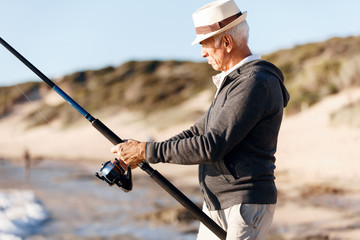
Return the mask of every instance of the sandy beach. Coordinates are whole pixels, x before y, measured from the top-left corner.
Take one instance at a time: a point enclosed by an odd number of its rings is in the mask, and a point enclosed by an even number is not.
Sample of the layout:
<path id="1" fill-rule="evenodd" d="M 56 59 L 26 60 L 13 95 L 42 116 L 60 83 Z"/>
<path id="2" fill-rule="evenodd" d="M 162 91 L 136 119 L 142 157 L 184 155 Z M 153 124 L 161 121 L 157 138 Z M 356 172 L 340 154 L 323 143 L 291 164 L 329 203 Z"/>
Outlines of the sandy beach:
<path id="1" fill-rule="evenodd" d="M 36 102 L 21 105 L 15 109 L 16 113 L 7 118 L 0 119 L 0 155 L 4 164 L 11 160 L 12 164 L 0 169 L 13 169 L 14 175 L 5 176 L 1 173 L 0 190 L 8 189 L 31 189 L 46 208 L 54 217 L 46 223 L 50 230 L 42 229 L 25 239 L 190 239 L 194 239 L 198 221 L 182 223 L 175 219 L 184 212 L 179 210 L 179 205 L 159 187 L 152 183 L 147 174 L 139 169 L 134 170 L 134 184 L 138 190 L 126 194 L 107 186 L 94 177 L 93 173 L 98 170 L 103 162 L 115 158 L 110 152 L 111 144 L 85 121 L 76 122 L 73 126 L 65 128 L 54 122 L 38 128 L 26 129 L 23 119 L 24 113 L 38 107 Z M 360 98 L 360 88 L 353 88 L 329 97 L 318 104 L 292 116 L 285 116 L 279 136 L 277 158 L 276 181 L 279 193 L 277 208 L 269 239 L 340 239 L 355 240 L 360 238 L 360 161 L 360 129 L 346 126 L 332 126 L 329 120 L 330 114 L 344 105 Z M 168 110 L 160 114 L 144 117 L 139 113 L 123 112 L 116 114 L 100 113 L 98 117 L 110 128 L 124 138 L 163 140 L 190 126 L 194 119 L 178 116 L 206 110 L 212 93 L 204 92 L 175 109 Z M 197 203 L 201 204 L 201 196 L 198 191 L 196 166 L 179 166 L 159 164 L 153 166 L 176 186 Z M 31 170 L 31 181 L 24 181 L 24 163 L 22 159 L 25 149 L 29 150 L 33 159 L 42 159 Z M 41 182 L 42 176 L 35 172 L 45 173 L 45 169 L 58 169 L 58 177 L 51 176 L 47 183 Z M 132 234 L 137 228 L 125 224 L 124 215 L 135 217 L 130 223 L 139 223 L 145 233 Z M 126 227 L 111 231 L 107 226 L 114 226 L 109 223 L 111 219 L 122 222 Z M 118 209 L 113 212 L 108 209 L 118 205 L 126 206 L 126 211 Z M 158 238 L 171 232 L 176 234 L 172 238 Z M 56 103 L 57 98 L 52 94 L 47 100 Z M 89 213 L 100 207 L 103 207 L 95 213 Z M 110 219 L 104 218 L 104 213 L 109 214 Z M 92 201 L 78 200 L 87 198 Z M 136 212 L 131 211 L 135 205 Z M 76 169 L 72 173 L 71 166 Z M 103 196 L 102 190 L 107 191 Z"/>

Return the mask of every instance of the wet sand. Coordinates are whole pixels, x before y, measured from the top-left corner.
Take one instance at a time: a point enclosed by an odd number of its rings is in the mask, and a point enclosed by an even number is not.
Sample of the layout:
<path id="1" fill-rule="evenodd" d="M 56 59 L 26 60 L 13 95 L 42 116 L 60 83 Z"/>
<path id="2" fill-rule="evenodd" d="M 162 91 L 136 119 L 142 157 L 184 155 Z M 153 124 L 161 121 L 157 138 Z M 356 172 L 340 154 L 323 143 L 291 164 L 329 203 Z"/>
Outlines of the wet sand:
<path id="1" fill-rule="evenodd" d="M 42 160 L 31 168 L 30 179 L 26 179 L 24 164 L 17 162 L 2 162 L 0 169 L 0 190 L 9 189 L 32 190 L 50 214 L 50 218 L 32 235 L 24 238 L 30 240 L 63 240 L 82 239 L 86 240 L 99 239 L 111 240 L 116 239 L 138 240 L 167 239 L 188 240 L 195 239 L 198 226 L 198 222 L 178 203 L 146 175 L 136 170 L 133 178 L 134 182 L 134 188 L 130 193 L 125 193 L 115 186 L 111 187 L 94 176 L 94 172 L 99 170 L 95 164 L 91 166 L 73 162 L 63 161 Z M 360 191 L 357 181 L 346 181 L 346 185 L 342 182 L 336 181 L 332 184 L 325 182 L 303 181 L 295 180 L 301 176 L 292 175 L 288 172 L 280 172 L 277 176 L 279 195 L 275 218 L 268 239 L 273 240 L 297 239 L 295 240 L 358 239 L 360 232 Z M 180 189 L 196 203 L 200 205 L 202 201 L 200 193 L 195 185 L 185 183 Z M 170 179 L 175 185 L 179 183 L 178 179 Z"/>

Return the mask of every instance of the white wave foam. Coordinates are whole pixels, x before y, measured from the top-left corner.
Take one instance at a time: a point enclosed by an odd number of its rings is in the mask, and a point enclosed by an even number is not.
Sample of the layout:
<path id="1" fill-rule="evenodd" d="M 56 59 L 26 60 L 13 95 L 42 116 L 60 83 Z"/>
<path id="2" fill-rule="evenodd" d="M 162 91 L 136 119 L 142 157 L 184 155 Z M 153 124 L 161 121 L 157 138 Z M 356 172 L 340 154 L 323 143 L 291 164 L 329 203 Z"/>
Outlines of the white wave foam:
<path id="1" fill-rule="evenodd" d="M 0 190 L 0 239 L 9 240 L 21 240 L 21 237 L 28 235 L 34 232 L 49 216 L 49 215 L 44 207 L 38 200 L 32 191 L 16 190 Z"/>

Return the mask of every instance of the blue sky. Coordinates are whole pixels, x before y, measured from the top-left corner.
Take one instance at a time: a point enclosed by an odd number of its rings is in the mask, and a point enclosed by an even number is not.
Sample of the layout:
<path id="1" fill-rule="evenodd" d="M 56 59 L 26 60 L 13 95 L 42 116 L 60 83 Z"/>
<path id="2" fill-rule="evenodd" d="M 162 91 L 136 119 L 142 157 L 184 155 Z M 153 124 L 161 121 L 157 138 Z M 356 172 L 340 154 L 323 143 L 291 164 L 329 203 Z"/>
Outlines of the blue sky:
<path id="1" fill-rule="evenodd" d="M 212 1 L 204 0 L 184 0 L 180 1 L 162 0 L 151 1 L 145 0 L 132 1 L 110 0 L 64 0 L 60 1 L 38 0 L 0 0 L 0 36 L 50 78 L 58 77 L 78 71 L 89 69 L 98 69 L 109 65 L 116 66 L 130 60 L 141 60 L 154 59 L 165 60 L 169 59 L 202 61 L 200 54 L 200 46 L 190 46 L 195 36 L 191 14 L 198 8 Z M 335 36 L 344 37 L 354 35 L 360 35 L 360 1 L 356 0 L 337 1 L 333 0 L 304 0 L 300 1 L 284 0 L 235 0 L 242 11 L 248 11 L 247 19 L 250 26 L 250 37 L 249 44 L 253 53 L 265 54 L 284 48 L 288 48 L 305 43 L 322 41 Z M 0 86 L 12 85 L 23 81 L 40 80 L 0 44 Z"/>

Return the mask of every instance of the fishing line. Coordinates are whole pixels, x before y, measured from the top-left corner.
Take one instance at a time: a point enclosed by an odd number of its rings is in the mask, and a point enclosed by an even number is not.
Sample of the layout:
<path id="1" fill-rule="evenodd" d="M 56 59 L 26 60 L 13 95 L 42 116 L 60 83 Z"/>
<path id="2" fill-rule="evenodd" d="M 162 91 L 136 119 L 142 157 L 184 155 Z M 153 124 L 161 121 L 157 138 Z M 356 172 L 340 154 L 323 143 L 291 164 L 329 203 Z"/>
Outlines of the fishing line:
<path id="1" fill-rule="evenodd" d="M 32 105 L 36 110 L 42 117 L 47 123 L 48 124 L 50 124 L 50 122 L 46 117 L 40 110 L 36 105 L 25 93 L 16 83 L 15 85 L 16 87 L 22 94 L 27 100 L 27 101 L 31 103 Z M 81 165 L 80 163 L 81 167 L 83 167 L 88 171 L 89 171 L 93 172 L 94 170 L 93 168 L 88 166 L 88 164 L 85 165 L 85 167 L 82 163 Z"/>
<path id="2" fill-rule="evenodd" d="M 33 102 L 34 101 L 30 101 L 32 100 L 26 96 L 26 95 L 18 85 L 17 84 L 15 85 L 17 88 L 27 100 L 28 101 L 32 104 L 38 113 L 40 113 L 40 114 L 42 117 L 47 123 L 48 124 L 50 124 L 50 122 L 46 117 L 40 110 Z"/>

